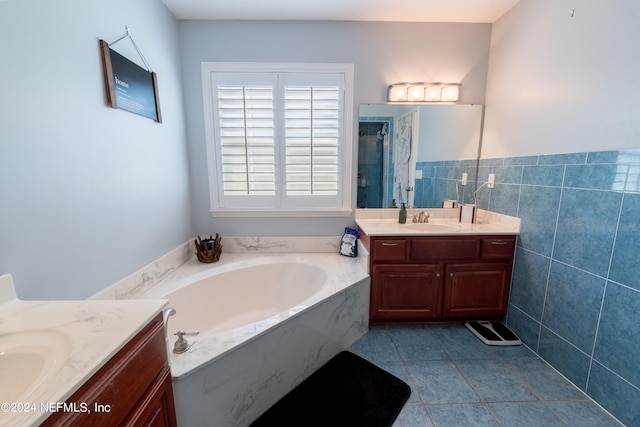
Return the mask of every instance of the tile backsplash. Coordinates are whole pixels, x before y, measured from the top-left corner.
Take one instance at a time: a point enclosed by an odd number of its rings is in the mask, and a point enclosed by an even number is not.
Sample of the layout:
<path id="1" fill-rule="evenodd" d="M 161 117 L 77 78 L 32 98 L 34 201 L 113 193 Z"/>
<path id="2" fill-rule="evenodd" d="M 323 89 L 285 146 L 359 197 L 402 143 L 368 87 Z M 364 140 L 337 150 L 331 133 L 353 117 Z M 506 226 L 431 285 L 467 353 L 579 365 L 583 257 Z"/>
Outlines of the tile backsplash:
<path id="1" fill-rule="evenodd" d="M 518 240 L 508 320 L 508 324 L 526 344 L 611 413 L 627 425 L 640 425 L 640 288 L 640 149 L 488 159 L 481 159 L 478 165 L 478 187 L 486 182 L 490 173 L 495 174 L 495 188 L 484 186 L 477 191 L 478 208 L 521 218 L 521 233 Z M 438 165 L 421 164 L 427 171 L 433 171 L 431 186 L 424 185 L 422 197 L 435 197 L 433 204 L 445 198 L 455 198 L 455 182 L 463 171 L 474 172 L 476 165 L 441 161 Z M 472 192 L 465 189 L 462 201 L 473 202 Z"/>

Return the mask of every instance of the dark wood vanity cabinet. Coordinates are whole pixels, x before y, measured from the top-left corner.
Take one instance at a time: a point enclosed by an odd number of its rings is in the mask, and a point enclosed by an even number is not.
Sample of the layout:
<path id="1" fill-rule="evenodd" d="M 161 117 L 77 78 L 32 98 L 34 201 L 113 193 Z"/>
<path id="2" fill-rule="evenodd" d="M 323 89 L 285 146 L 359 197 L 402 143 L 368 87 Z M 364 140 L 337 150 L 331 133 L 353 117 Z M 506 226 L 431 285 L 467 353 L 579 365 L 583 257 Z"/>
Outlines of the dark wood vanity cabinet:
<path id="1" fill-rule="evenodd" d="M 441 268 L 439 264 L 410 265 L 404 264 L 375 264 L 372 270 L 371 319 L 379 320 L 405 320 L 410 321 L 418 319 L 434 319 L 440 315 L 442 294 L 441 277 Z"/>
<path id="2" fill-rule="evenodd" d="M 496 317 L 506 314 L 507 309 L 516 239 L 514 235 L 502 236 L 450 236 L 370 237 L 364 234 L 362 240 L 370 252 L 371 291 L 370 318 L 371 324 L 432 321 L 437 320 L 458 320 Z"/>
<path id="3" fill-rule="evenodd" d="M 171 376 L 166 348 L 162 315 L 159 315 L 149 323 L 66 401 L 69 407 L 80 409 L 54 413 L 43 422 L 42 426 L 151 426 L 157 427 L 176 426 L 176 419 Z"/>

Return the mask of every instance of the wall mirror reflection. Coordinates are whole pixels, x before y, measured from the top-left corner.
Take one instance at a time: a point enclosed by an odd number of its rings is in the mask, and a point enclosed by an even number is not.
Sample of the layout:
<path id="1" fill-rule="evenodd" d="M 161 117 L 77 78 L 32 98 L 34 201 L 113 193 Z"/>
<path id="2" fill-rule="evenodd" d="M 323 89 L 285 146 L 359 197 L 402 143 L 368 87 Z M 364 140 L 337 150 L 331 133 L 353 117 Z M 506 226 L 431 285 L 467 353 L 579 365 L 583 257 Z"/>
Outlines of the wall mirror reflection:
<path id="1" fill-rule="evenodd" d="M 378 208 L 399 207 L 403 202 L 409 207 L 440 208 L 444 200 L 455 200 L 459 203 L 473 203 L 477 172 L 477 163 L 481 139 L 483 112 L 483 105 L 437 104 L 360 104 L 359 109 L 357 208 Z M 466 175 L 466 183 L 462 182 Z"/>

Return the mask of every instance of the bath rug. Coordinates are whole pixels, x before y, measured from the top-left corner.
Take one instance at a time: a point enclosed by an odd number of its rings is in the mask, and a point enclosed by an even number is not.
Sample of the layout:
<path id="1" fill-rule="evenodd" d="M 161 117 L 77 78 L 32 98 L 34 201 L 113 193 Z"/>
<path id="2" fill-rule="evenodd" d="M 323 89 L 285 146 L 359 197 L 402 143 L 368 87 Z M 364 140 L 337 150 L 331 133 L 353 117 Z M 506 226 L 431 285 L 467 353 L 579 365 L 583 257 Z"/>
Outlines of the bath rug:
<path id="1" fill-rule="evenodd" d="M 250 425 L 254 427 L 319 426 L 326 427 L 386 427 L 392 425 L 411 393 L 409 386 L 403 381 L 366 360 L 348 351 L 343 351 L 329 361 L 276 403 Z"/>

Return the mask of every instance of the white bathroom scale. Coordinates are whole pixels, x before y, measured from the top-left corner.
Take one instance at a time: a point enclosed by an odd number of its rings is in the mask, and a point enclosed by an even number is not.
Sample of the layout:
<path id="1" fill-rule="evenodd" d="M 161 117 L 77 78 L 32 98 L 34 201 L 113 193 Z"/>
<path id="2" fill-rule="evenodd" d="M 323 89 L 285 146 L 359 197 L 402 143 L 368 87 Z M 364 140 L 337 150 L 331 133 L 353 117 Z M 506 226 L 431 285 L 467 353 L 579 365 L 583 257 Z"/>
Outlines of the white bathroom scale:
<path id="1" fill-rule="evenodd" d="M 522 344 L 521 340 L 506 326 L 500 322 L 496 321 L 475 320 L 473 321 L 468 321 L 464 324 L 472 333 L 487 345 L 502 346 L 513 346 Z"/>

